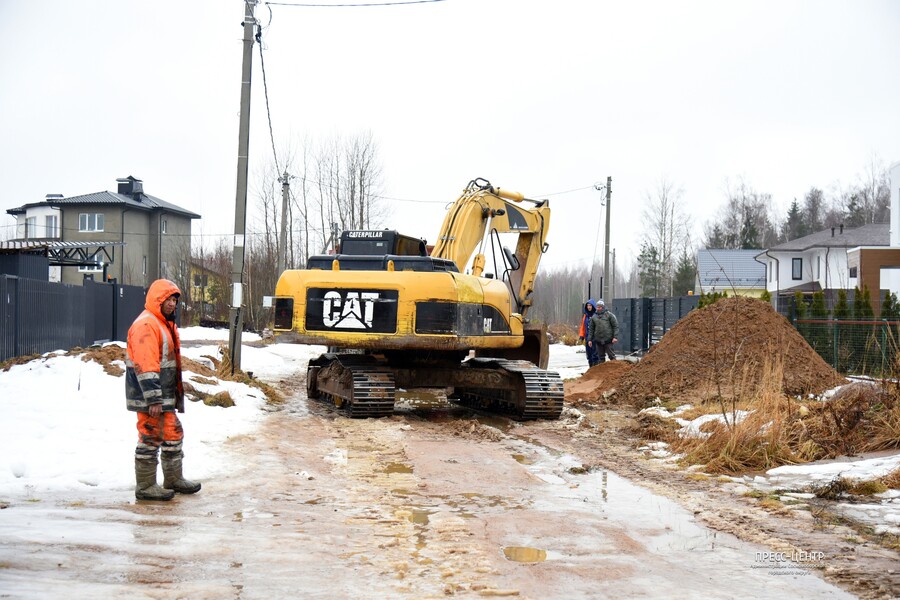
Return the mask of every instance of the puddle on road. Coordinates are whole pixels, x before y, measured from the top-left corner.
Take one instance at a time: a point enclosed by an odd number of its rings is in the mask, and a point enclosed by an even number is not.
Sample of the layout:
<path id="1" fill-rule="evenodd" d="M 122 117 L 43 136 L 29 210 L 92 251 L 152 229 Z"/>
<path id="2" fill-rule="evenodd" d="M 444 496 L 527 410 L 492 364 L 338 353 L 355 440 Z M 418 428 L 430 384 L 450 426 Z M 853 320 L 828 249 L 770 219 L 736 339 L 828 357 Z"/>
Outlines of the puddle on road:
<path id="1" fill-rule="evenodd" d="M 546 560 L 547 556 L 546 550 L 529 547 L 511 546 L 509 547 L 504 547 L 503 551 L 506 558 L 511 561 L 530 563 L 542 562 Z"/>
<path id="2" fill-rule="evenodd" d="M 430 510 L 418 508 L 412 508 L 407 518 L 410 522 L 417 525 L 427 525 L 429 522 L 429 516 L 435 512 L 434 510 Z"/>
<path id="3" fill-rule="evenodd" d="M 385 473 L 392 474 L 394 473 L 409 474 L 413 473 L 413 468 L 409 465 L 402 463 L 393 462 L 387 464 L 384 470 Z"/>
<path id="4" fill-rule="evenodd" d="M 520 464 L 526 465 L 533 464 L 534 461 L 527 457 L 523 454 L 511 454 L 513 459 Z"/>

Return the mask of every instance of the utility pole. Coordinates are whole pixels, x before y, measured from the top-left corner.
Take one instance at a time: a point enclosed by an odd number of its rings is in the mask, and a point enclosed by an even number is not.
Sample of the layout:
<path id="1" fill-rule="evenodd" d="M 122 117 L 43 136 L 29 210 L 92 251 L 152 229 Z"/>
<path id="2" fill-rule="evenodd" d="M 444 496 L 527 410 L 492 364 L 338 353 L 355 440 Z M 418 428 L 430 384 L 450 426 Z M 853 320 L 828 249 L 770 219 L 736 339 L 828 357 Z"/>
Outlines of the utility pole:
<path id="1" fill-rule="evenodd" d="M 243 281 L 246 220 L 249 138 L 250 103 L 251 97 L 252 50 L 254 38 L 254 28 L 256 24 L 254 10 L 258 0 L 245 0 L 245 5 L 241 91 L 237 179 L 235 211 L 232 280 L 233 289 L 230 315 L 229 356 L 231 363 L 231 374 L 240 369 L 241 351 L 241 339 L 243 323 L 242 305 L 243 293 Z"/>
<path id="2" fill-rule="evenodd" d="M 604 276 L 602 282 L 602 291 L 604 302 L 611 308 L 613 299 L 610 295 L 611 290 L 610 285 L 611 280 L 609 267 L 610 265 L 610 226 L 611 204 L 611 176 L 608 176 L 606 187 L 606 214 L 605 231 Z"/>
<path id="3" fill-rule="evenodd" d="M 277 266 L 276 274 L 279 276 L 285 270 L 287 261 L 287 214 L 289 191 L 289 176 L 286 169 L 283 176 L 278 179 L 282 184 L 282 208 Z"/>

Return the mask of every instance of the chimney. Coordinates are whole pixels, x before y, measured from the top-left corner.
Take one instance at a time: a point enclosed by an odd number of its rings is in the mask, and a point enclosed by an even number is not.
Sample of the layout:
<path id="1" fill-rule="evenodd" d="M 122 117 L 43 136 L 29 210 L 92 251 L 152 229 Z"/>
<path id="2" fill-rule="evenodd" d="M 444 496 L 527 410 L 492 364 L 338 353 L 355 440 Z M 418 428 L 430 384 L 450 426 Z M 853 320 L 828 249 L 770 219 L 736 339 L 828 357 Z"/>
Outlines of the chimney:
<path id="1" fill-rule="evenodd" d="M 117 193 L 123 195 L 131 196 L 136 201 L 140 202 L 142 199 L 143 191 L 142 180 L 134 178 L 133 176 L 129 176 L 126 178 L 117 179 L 118 187 Z"/>
<path id="2" fill-rule="evenodd" d="M 843 234 L 844 226 L 843 222 L 839 227 L 840 227 L 839 233 L 842 234 Z"/>

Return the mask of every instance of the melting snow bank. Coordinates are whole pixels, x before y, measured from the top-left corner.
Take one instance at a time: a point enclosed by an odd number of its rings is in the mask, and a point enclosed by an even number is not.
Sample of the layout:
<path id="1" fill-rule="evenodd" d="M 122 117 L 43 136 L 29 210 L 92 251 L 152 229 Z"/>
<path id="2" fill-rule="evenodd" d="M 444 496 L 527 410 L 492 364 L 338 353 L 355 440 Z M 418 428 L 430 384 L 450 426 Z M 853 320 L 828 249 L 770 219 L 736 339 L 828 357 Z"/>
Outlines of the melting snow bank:
<path id="1" fill-rule="evenodd" d="M 853 482 L 871 481 L 884 476 L 900 467 L 900 453 L 881 454 L 875 456 L 861 457 L 842 457 L 837 459 L 798 465 L 783 466 L 767 471 L 764 477 L 756 477 L 750 482 L 754 488 L 766 491 L 786 490 L 791 491 L 808 491 L 822 488 L 841 479 Z M 900 490 L 892 490 L 872 495 L 867 503 L 838 502 L 835 507 L 836 511 L 850 518 L 872 526 L 876 534 L 885 533 L 900 535 Z"/>
<path id="2" fill-rule="evenodd" d="M 82 361 L 82 356 L 66 356 L 54 351 L 35 360 L 0 371 L 0 409 L 5 417 L 0 422 L 0 437 L 5 451 L 0 454 L 0 502 L 14 496 L 38 497 L 45 490 L 130 489 L 134 484 L 133 457 L 137 434 L 134 414 L 126 410 L 124 375 L 110 375 L 95 361 Z M 221 459 L 221 447 L 229 438 L 252 432 L 265 412 L 266 396 L 257 388 L 236 382 L 205 378 L 201 384 L 190 371 L 185 371 L 185 379 L 209 395 L 227 391 L 235 403 L 232 407 L 207 406 L 200 402 L 187 402 L 186 412 L 178 415 L 185 429 L 185 475 L 202 481 L 229 468 Z M 292 373 L 305 371 L 306 360 L 323 352 L 323 347 L 286 344 L 274 344 L 261 348 L 242 346 L 242 367 L 270 384 Z M 218 357 L 218 345 L 182 349 L 185 357 L 204 362 L 203 355 Z M 215 340 L 217 330 L 202 328 L 183 329 L 189 339 Z M 124 371 L 124 364 L 117 360 L 114 364 Z"/>
<path id="3" fill-rule="evenodd" d="M 764 476 L 730 477 L 734 483 L 727 486 L 735 493 L 746 493 L 752 490 L 774 494 L 794 509 L 806 507 L 802 500 L 814 498 L 814 492 L 842 480 L 853 483 L 877 480 L 900 467 L 900 452 L 894 451 L 855 457 L 845 457 L 802 464 L 781 466 L 767 471 Z M 868 497 L 865 503 L 842 501 L 836 502 L 832 509 L 851 519 L 871 526 L 876 533 L 889 533 L 900 536 L 900 490 L 891 490 Z M 677 416 L 691 409 L 692 405 L 684 405 L 671 410 L 661 406 L 646 408 L 640 412 L 673 419 L 682 427 L 677 431 L 681 437 L 709 437 L 708 433 L 702 431 L 701 426 L 707 422 L 724 420 L 722 414 L 710 414 L 701 416 L 689 421 Z M 637 448 L 650 458 L 671 464 L 675 463 L 683 456 L 673 454 L 665 442 L 653 442 Z M 736 411 L 734 417 L 738 423 L 749 415 L 749 411 Z M 831 398 L 839 387 L 822 394 L 823 401 Z M 701 465 L 690 470 L 703 470 Z"/>

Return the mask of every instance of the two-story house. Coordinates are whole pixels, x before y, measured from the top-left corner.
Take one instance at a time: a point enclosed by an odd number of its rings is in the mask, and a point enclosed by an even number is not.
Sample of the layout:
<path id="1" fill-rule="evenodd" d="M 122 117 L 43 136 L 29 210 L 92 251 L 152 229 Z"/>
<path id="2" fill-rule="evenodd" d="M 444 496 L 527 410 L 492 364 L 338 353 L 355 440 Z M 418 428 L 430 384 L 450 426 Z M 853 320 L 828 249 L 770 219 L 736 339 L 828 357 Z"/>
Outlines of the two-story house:
<path id="1" fill-rule="evenodd" d="M 94 264 L 85 264 L 75 267 L 50 267 L 59 271 L 49 277 L 63 283 L 80 284 L 87 274 L 99 279 L 104 274 L 126 285 L 148 286 L 155 279 L 168 277 L 187 290 L 190 275 L 191 221 L 201 216 L 145 193 L 140 179 L 131 176 L 118 180 L 117 192 L 104 191 L 69 197 L 49 193 L 44 201 L 7 210 L 16 220 L 17 240 L 31 240 L 91 247 L 109 246 L 109 250 L 96 256 L 108 256 L 108 261 L 98 258 Z"/>
<path id="2" fill-rule="evenodd" d="M 867 283 L 875 299 L 881 283 L 872 280 L 861 282 L 859 269 L 860 257 L 878 250 L 887 250 L 890 242 L 890 225 L 885 223 L 867 225 L 855 228 L 847 228 L 843 226 L 832 227 L 773 247 L 756 255 L 756 259 L 766 266 L 766 287 L 773 297 L 792 295 L 796 292 L 807 293 L 825 291 L 827 296 L 839 289 L 849 290 Z"/>

